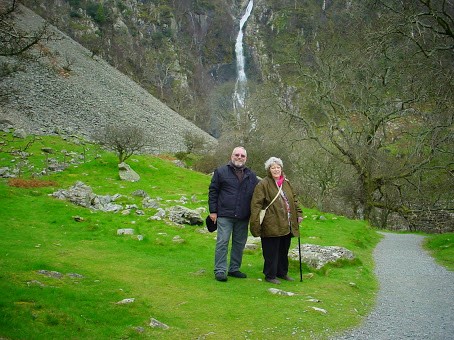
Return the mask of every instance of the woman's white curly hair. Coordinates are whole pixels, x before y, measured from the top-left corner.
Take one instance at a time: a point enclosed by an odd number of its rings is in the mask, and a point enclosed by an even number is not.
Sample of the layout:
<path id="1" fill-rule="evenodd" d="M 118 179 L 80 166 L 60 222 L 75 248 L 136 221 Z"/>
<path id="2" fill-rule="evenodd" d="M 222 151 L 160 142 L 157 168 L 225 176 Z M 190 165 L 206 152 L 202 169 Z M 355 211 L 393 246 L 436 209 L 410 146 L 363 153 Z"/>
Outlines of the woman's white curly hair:
<path id="1" fill-rule="evenodd" d="M 281 168 L 283 168 L 283 163 L 281 159 L 276 157 L 270 157 L 265 163 L 265 170 L 269 170 L 270 166 L 275 163 L 279 165 L 280 165 Z"/>

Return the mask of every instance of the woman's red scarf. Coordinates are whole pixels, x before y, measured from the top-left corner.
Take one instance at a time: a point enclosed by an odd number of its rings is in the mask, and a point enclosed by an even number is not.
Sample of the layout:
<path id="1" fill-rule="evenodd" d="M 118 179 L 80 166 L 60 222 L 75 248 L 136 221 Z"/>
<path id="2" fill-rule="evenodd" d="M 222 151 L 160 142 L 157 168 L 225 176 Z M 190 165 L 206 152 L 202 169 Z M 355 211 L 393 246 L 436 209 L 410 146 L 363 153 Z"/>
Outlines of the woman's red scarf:
<path id="1" fill-rule="evenodd" d="M 283 182 L 284 182 L 284 178 L 285 179 L 283 175 L 279 176 L 281 177 L 276 181 L 277 186 L 280 187 L 281 187 Z"/>

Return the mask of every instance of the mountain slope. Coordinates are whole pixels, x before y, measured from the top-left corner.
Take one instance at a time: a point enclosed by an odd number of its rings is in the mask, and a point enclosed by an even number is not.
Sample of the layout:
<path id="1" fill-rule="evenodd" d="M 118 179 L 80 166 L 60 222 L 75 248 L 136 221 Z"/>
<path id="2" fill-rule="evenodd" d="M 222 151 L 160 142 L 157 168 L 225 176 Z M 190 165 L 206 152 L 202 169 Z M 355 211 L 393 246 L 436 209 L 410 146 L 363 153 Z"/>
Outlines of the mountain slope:
<path id="1" fill-rule="evenodd" d="M 92 53 L 52 26 L 56 39 L 39 45 L 33 53 L 41 56 L 37 61 L 26 61 L 24 72 L 19 72 L 8 78 L 4 79 L 0 85 L 5 89 L 12 89 L 16 92 L 0 110 L 0 120 L 11 122 L 16 128 L 23 128 L 30 133 L 47 134 L 56 132 L 75 133 L 89 138 L 100 129 L 108 124 L 136 125 L 143 128 L 152 141 L 149 152 L 173 152 L 185 150 L 184 133 L 190 132 L 204 137 L 208 143 L 216 143 L 215 139 L 179 115 L 120 72 L 101 59 L 92 57 Z M 27 29 L 33 29 L 43 24 L 43 19 L 28 9 L 21 6 L 21 12 L 17 19 L 19 25 Z M 18 65 L 24 61 L 14 58 L 2 58 L 0 61 Z"/>

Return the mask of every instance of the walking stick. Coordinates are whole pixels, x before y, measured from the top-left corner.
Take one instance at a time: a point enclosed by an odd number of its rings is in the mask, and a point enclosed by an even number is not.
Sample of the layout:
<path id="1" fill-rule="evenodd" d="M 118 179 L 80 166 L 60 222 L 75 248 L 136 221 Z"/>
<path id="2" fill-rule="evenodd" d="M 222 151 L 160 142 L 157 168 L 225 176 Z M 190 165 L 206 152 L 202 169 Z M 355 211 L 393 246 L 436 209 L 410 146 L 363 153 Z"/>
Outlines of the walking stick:
<path id="1" fill-rule="evenodd" d="M 301 251 L 301 247 L 300 236 L 298 236 L 298 243 L 299 257 L 300 273 L 300 282 L 304 281 L 303 280 L 302 275 L 302 264 Z"/>

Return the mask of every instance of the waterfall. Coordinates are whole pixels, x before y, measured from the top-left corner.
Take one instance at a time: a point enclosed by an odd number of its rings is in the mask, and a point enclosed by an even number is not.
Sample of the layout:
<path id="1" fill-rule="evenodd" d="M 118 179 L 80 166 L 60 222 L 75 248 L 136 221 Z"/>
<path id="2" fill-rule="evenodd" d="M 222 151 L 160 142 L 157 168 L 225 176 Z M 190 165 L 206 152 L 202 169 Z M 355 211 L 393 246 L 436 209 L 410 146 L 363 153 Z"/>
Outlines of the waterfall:
<path id="1" fill-rule="evenodd" d="M 235 90 L 233 96 L 233 104 L 234 110 L 236 114 L 238 122 L 240 121 L 241 110 L 245 105 L 246 91 L 246 87 L 247 79 L 244 68 L 245 68 L 245 64 L 243 52 L 243 27 L 250 15 L 253 7 L 253 0 L 250 0 L 246 9 L 246 11 L 240 21 L 239 33 L 238 34 L 235 45 L 237 77 L 237 80 L 235 86 Z"/>

